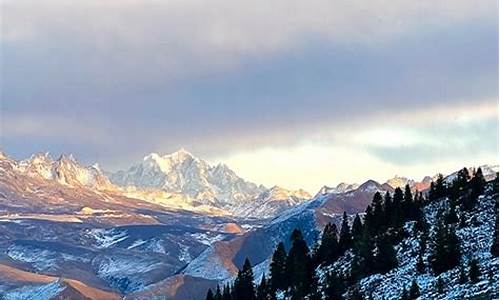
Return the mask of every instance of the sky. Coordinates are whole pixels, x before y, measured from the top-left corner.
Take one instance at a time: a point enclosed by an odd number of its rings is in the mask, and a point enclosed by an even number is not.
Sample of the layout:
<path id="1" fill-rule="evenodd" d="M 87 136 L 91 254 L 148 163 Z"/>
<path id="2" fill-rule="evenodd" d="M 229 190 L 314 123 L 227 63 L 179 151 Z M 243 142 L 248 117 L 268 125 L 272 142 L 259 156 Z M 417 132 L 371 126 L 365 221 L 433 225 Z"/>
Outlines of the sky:
<path id="1" fill-rule="evenodd" d="M 98 163 L 106 170 L 124 169 L 153 151 L 164 155 L 182 147 L 213 163 L 224 162 L 245 179 L 269 186 L 277 184 L 289 188 L 303 188 L 314 194 L 322 185 L 334 185 L 340 182 L 361 182 L 369 178 L 382 181 L 397 174 L 419 179 L 426 175 L 450 172 L 462 167 L 498 162 L 498 2 L 491 0 L 478 1 L 450 0 L 431 1 L 261 0 L 166 0 L 73 0 L 0 0 L 2 17 L 0 43 L 1 65 L 0 148 L 18 160 L 37 152 L 72 153 L 83 163 Z"/>

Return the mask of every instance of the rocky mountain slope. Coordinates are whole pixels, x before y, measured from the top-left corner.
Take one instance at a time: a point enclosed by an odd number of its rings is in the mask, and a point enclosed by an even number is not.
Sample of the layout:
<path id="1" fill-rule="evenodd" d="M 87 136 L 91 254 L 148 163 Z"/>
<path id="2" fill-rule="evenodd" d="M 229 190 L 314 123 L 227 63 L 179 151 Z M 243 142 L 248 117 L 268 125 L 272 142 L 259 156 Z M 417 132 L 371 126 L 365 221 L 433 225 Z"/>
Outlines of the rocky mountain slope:
<path id="1" fill-rule="evenodd" d="M 220 164 L 212 166 L 205 161 L 194 156 L 186 150 L 182 149 L 174 153 L 162 156 L 155 153 L 149 154 L 140 162 L 132 166 L 126 171 L 120 171 L 110 175 L 111 181 L 120 186 L 133 186 L 142 188 L 163 190 L 169 192 L 183 194 L 195 199 L 201 203 L 234 211 L 234 206 L 243 203 L 265 191 L 266 188 L 247 181 L 239 177 L 230 169 L 226 165 Z"/>
<path id="2" fill-rule="evenodd" d="M 9 284 L 0 284 L 0 291 L 14 299 L 24 299 L 14 296 L 41 293 L 58 296 L 77 295 L 83 299 L 100 299 L 100 291 L 129 299 L 149 299 L 156 296 L 182 300 L 196 298 L 208 288 L 233 279 L 247 256 L 253 261 L 255 274 L 262 274 L 268 267 L 270 255 L 278 241 L 285 240 L 292 229 L 299 226 L 309 244 L 315 242 L 327 222 L 339 223 L 342 212 L 355 213 L 364 211 L 376 192 L 394 191 L 394 187 L 387 183 L 381 184 L 371 180 L 359 185 L 342 184 L 333 189 L 324 188 L 312 198 L 304 191 L 290 191 L 277 186 L 269 189 L 243 180 L 224 165 L 212 166 L 183 150 L 170 155 L 160 156 L 150 155 L 127 171 L 111 175 L 112 180 L 97 166 L 83 166 L 73 157 L 64 155 L 55 160 L 46 154 L 37 154 L 25 160 L 18 161 L 0 154 L 0 264 L 10 268 L 8 272 L 24 278 L 36 274 L 50 279 L 9 280 Z"/>

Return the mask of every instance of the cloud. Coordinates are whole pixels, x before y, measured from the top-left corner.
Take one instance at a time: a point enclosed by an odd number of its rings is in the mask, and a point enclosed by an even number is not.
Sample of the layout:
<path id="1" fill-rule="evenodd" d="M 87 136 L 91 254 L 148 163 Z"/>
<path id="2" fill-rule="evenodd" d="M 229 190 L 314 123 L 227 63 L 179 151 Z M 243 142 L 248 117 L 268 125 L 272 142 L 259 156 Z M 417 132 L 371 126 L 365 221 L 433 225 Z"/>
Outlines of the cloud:
<path id="1" fill-rule="evenodd" d="M 465 117 L 464 111 L 470 110 L 483 120 L 497 110 L 498 88 L 498 3 L 489 0 L 476 3 L 469 1 L 373 1 L 362 3 L 343 1 L 207 1 L 191 0 L 157 1 L 113 0 L 109 1 L 3 0 L 1 47 L 3 66 L 1 132 L 2 146 L 17 154 L 42 150 L 69 151 L 92 160 L 98 159 L 111 168 L 123 167 L 131 160 L 151 151 L 170 152 L 183 145 L 201 156 L 224 159 L 249 151 L 300 148 L 309 143 L 326 147 L 346 141 L 354 143 L 349 136 L 337 133 L 341 131 L 356 137 L 365 128 L 376 128 L 408 138 L 408 134 L 424 134 L 428 144 L 433 138 L 442 139 L 444 135 L 431 135 L 418 129 L 394 131 L 400 123 L 407 127 Z M 402 157 L 371 145 L 361 144 L 367 158 Z M 435 147 L 416 141 L 416 137 L 411 141 L 401 140 L 397 147 Z M 491 139 L 498 131 L 492 128 L 477 132 L 482 139 Z M 427 150 L 407 149 L 416 155 L 426 156 Z"/>
<path id="2" fill-rule="evenodd" d="M 498 149 L 498 119 L 496 117 L 489 119 L 485 119 L 472 121 L 459 124 L 455 123 L 445 123 L 438 125 L 401 130 L 395 138 L 389 134 L 377 135 L 384 132 L 372 132 L 381 139 L 376 144 L 369 141 L 364 146 L 366 150 L 380 159 L 395 165 L 404 165 L 431 164 L 437 161 L 455 161 L 460 160 L 465 161 L 471 158 L 484 158 L 488 157 L 494 161 L 491 157 Z M 390 133 L 394 132 L 389 129 L 385 129 Z"/>

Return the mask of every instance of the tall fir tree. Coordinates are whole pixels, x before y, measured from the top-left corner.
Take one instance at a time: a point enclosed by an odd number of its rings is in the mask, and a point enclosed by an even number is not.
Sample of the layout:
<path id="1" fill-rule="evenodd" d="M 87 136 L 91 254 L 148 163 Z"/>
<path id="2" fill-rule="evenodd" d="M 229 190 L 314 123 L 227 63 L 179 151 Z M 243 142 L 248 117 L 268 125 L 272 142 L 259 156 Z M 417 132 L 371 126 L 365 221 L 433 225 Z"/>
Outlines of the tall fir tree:
<path id="1" fill-rule="evenodd" d="M 471 259 L 469 263 L 469 278 L 472 283 L 476 283 L 479 282 L 480 276 L 481 274 L 477 259 Z"/>
<path id="2" fill-rule="evenodd" d="M 454 224 L 460 221 L 459 220 L 459 219 L 456 212 L 456 207 L 454 202 L 452 202 L 451 201 L 450 206 L 446 213 L 445 218 L 445 223 L 448 224 Z"/>
<path id="3" fill-rule="evenodd" d="M 261 279 L 261 281 L 257 288 L 256 295 L 256 299 L 259 300 L 269 300 L 270 296 L 270 290 L 267 279 L 266 278 L 264 274 Z"/>
<path id="4" fill-rule="evenodd" d="M 276 250 L 273 254 L 272 259 L 270 266 L 270 283 L 272 291 L 283 290 L 287 289 L 288 285 L 288 277 L 286 271 L 286 267 L 287 255 L 284 244 L 281 241 L 277 246 Z"/>
<path id="5" fill-rule="evenodd" d="M 376 192 L 373 197 L 372 203 L 373 209 L 373 224 L 370 225 L 375 227 L 375 232 L 378 233 L 383 232 L 387 229 L 387 224 L 384 211 L 383 200 L 382 195 L 378 192 Z"/>
<path id="6" fill-rule="evenodd" d="M 323 300 L 322 289 L 319 282 L 319 279 L 315 272 L 313 272 L 311 280 L 311 285 L 309 293 L 307 297 L 308 300 Z"/>
<path id="7" fill-rule="evenodd" d="M 395 189 L 393 196 L 393 207 L 392 218 L 391 223 L 394 228 L 398 228 L 402 226 L 404 222 L 402 207 L 404 199 L 403 191 L 402 191 L 399 187 Z"/>
<path id="8" fill-rule="evenodd" d="M 209 288 L 207 292 L 206 298 L 204 299 L 209 300 L 215 300 L 214 297 L 214 295 L 212 289 Z"/>
<path id="9" fill-rule="evenodd" d="M 352 239 L 351 232 L 349 227 L 347 214 L 344 210 L 341 226 L 339 237 L 339 246 L 340 254 L 342 254 L 347 250 L 352 247 Z"/>
<path id="10" fill-rule="evenodd" d="M 325 300 L 339 300 L 343 299 L 342 296 L 345 290 L 341 279 L 335 272 L 331 272 L 327 274 L 326 282 L 325 295 Z"/>
<path id="11" fill-rule="evenodd" d="M 420 295 L 420 289 L 416 281 L 414 280 L 413 280 L 408 293 L 408 298 L 412 300 L 413 300 L 417 299 Z"/>
<path id="12" fill-rule="evenodd" d="M 461 195 L 463 195 L 467 192 L 468 188 L 468 183 L 470 179 L 470 177 L 469 172 L 467 168 L 464 168 L 459 171 L 458 171 L 456 176 L 454 180 L 452 182 L 448 189 L 448 194 L 451 201 L 456 204 Z"/>
<path id="13" fill-rule="evenodd" d="M 376 243 L 377 253 L 375 257 L 374 262 L 375 270 L 383 274 L 396 267 L 397 267 L 398 263 L 396 256 L 396 253 L 392 244 L 388 236 L 389 235 L 384 234 L 379 237 Z"/>
<path id="14" fill-rule="evenodd" d="M 447 186 L 443 175 L 442 174 L 438 174 L 438 176 L 436 180 L 431 183 L 431 185 L 429 193 L 429 200 L 433 201 L 443 197 L 446 196 L 447 192 Z"/>
<path id="15" fill-rule="evenodd" d="M 393 209 L 393 203 L 391 194 L 387 191 L 384 196 L 384 210 L 385 220 L 390 221 L 392 217 Z M 391 225 L 393 224 L 388 224 Z"/>
<path id="16" fill-rule="evenodd" d="M 467 197 L 464 197 L 463 204 L 464 209 L 468 211 L 472 210 L 475 206 L 477 202 L 479 196 L 484 193 L 485 185 L 486 182 L 482 173 L 482 172 L 481 168 L 478 168 L 474 173 L 474 175 L 470 181 L 469 184 L 470 188 L 470 192 Z"/>
<path id="17" fill-rule="evenodd" d="M 467 187 L 468 183 L 471 178 L 470 177 L 469 171 L 468 169 L 464 167 L 458 172 L 456 178 L 457 184 L 459 187 L 460 191 L 464 191 Z"/>
<path id="18" fill-rule="evenodd" d="M 215 292 L 214 299 L 217 300 L 222 300 L 222 293 L 219 285 L 217 285 L 216 290 L 216 294 Z"/>
<path id="19" fill-rule="evenodd" d="M 441 220 L 439 220 L 435 234 L 433 237 L 433 251 L 430 257 L 430 263 L 433 270 L 436 275 L 438 275 L 457 266 L 460 262 L 460 245 L 453 226 L 447 225 Z"/>
<path id="20" fill-rule="evenodd" d="M 423 258 L 422 253 L 419 253 L 417 260 L 416 266 L 416 270 L 418 274 L 424 274 L 426 270 L 425 264 Z"/>
<path id="21" fill-rule="evenodd" d="M 413 195 L 410 187 L 407 183 L 405 186 L 404 196 L 402 206 L 403 217 L 406 219 L 412 220 L 414 219 L 413 208 Z"/>
<path id="22" fill-rule="evenodd" d="M 298 229 L 296 229 L 292 232 L 291 239 L 292 245 L 288 254 L 286 265 L 287 277 L 290 283 L 290 288 L 289 292 L 292 299 L 303 299 L 310 291 L 312 275 L 313 271 L 311 259 L 309 255 L 309 249 L 306 242 L 303 238 L 302 232 Z"/>
<path id="23" fill-rule="evenodd" d="M 319 245 L 315 256 L 316 256 L 315 260 L 317 265 L 325 263 L 330 264 L 338 258 L 339 254 L 339 244 L 337 236 L 337 226 L 333 223 L 328 223 L 324 228 L 321 239 L 321 243 Z"/>
<path id="24" fill-rule="evenodd" d="M 239 271 L 234 283 L 234 292 L 237 300 L 255 300 L 256 296 L 253 282 L 254 280 L 252 268 L 251 264 L 248 258 L 246 258 L 243 267 Z"/>
<path id="25" fill-rule="evenodd" d="M 360 218 L 359 214 L 356 214 L 352 224 L 351 234 L 352 232 L 353 242 L 355 243 L 360 239 L 363 233 L 363 225 Z"/>
<path id="26" fill-rule="evenodd" d="M 375 260 L 373 255 L 374 243 L 373 238 L 365 231 L 362 237 L 356 245 L 355 250 L 356 254 L 352 263 L 351 264 L 350 276 L 351 281 L 355 281 L 363 276 L 372 274 L 374 270 L 374 262 Z"/>
<path id="27" fill-rule="evenodd" d="M 435 186 L 436 190 L 436 194 L 438 198 L 444 197 L 446 195 L 447 189 L 446 183 L 443 175 L 442 174 L 438 174 L 438 176 L 436 180 L 436 184 Z"/>
<path id="28" fill-rule="evenodd" d="M 438 294 L 440 294 L 444 293 L 444 283 L 442 278 L 440 277 L 438 277 L 435 284 L 436 290 Z"/>
<path id="29" fill-rule="evenodd" d="M 222 296 L 222 300 L 232 300 L 231 293 L 231 289 L 229 285 L 230 284 L 228 284 L 224 286 Z"/>

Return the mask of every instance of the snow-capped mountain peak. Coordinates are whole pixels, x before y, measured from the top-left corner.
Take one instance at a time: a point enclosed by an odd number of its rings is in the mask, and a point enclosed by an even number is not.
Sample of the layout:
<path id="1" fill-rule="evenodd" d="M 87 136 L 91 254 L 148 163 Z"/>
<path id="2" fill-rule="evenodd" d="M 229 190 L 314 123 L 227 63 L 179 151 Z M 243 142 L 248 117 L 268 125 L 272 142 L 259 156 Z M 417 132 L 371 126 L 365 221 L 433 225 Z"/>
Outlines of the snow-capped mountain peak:
<path id="1" fill-rule="evenodd" d="M 288 198 L 294 197 L 298 199 L 310 199 L 311 195 L 305 191 L 301 189 L 297 190 L 289 190 L 279 186 L 275 185 L 267 191 L 268 197 L 269 198 L 271 198 L 275 200 L 284 200 Z"/>
<path id="2" fill-rule="evenodd" d="M 162 156 L 156 153 L 152 153 L 148 155 L 141 161 L 135 164 L 126 171 L 120 171 L 110 175 L 110 179 L 116 184 L 120 186 L 134 186 L 139 188 L 158 189 L 170 192 L 184 194 L 194 199 L 203 204 L 215 205 L 223 209 L 233 210 L 236 203 L 241 203 L 258 195 L 266 189 L 253 183 L 246 181 L 239 177 L 230 169 L 226 165 L 220 164 L 212 167 L 208 162 L 196 157 L 186 150 L 182 148 L 173 153 Z"/>
<path id="3" fill-rule="evenodd" d="M 342 182 L 335 187 L 323 186 L 318 192 L 315 197 L 316 197 L 329 194 L 336 194 L 348 192 L 354 190 L 356 190 L 359 186 L 359 184 L 353 183 L 353 184 Z"/>
<path id="4" fill-rule="evenodd" d="M 373 180 L 367 180 L 366 182 L 359 186 L 358 190 L 365 192 L 371 192 L 382 191 L 384 190 L 381 184 Z"/>
<path id="5" fill-rule="evenodd" d="M 12 162 L 14 169 L 21 173 L 34 178 L 41 178 L 47 180 L 53 180 L 65 185 L 76 186 L 80 185 L 90 187 L 97 189 L 112 189 L 113 187 L 111 183 L 99 168 L 83 166 L 76 160 L 72 154 L 67 155 L 63 154 L 55 161 L 47 151 L 46 153 L 38 153 L 33 155 L 29 158 L 18 162 L 14 161 Z"/>
<path id="6" fill-rule="evenodd" d="M 387 184 L 393 188 L 398 188 L 396 187 L 403 188 L 408 184 L 411 186 L 412 186 L 416 183 L 415 182 L 413 179 L 405 178 L 397 175 L 392 178 L 386 181 L 386 185 Z"/>

